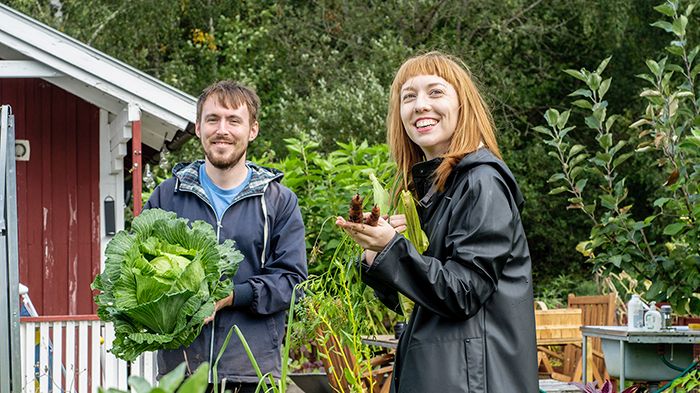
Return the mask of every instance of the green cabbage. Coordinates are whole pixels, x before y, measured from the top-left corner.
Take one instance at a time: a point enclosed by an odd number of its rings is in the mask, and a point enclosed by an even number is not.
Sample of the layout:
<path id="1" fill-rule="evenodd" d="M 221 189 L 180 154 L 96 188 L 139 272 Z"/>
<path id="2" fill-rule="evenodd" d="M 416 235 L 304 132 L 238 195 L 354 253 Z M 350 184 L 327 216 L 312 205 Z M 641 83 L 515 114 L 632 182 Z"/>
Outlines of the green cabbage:
<path id="1" fill-rule="evenodd" d="M 134 219 L 132 225 L 132 232 L 119 231 L 105 248 L 106 260 L 103 273 L 96 276 L 91 288 L 101 291 L 95 298 L 98 316 L 102 321 L 114 323 L 115 338 L 111 352 L 121 359 L 132 361 L 143 352 L 164 349 L 174 349 L 191 344 L 201 331 L 204 319 L 213 313 L 215 302 L 229 295 L 232 289 L 231 280 L 243 258 L 231 239 L 219 244 L 215 230 L 206 222 L 196 221 L 189 227 L 187 219 L 179 218 L 175 214 L 158 209 L 148 209 Z"/>

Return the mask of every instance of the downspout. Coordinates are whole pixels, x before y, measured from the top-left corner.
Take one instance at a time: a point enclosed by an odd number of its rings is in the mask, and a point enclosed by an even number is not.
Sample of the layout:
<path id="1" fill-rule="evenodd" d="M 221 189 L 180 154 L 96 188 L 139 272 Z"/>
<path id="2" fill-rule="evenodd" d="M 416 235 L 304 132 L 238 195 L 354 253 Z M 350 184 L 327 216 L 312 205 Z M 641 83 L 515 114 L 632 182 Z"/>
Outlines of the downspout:
<path id="1" fill-rule="evenodd" d="M 129 107 L 129 120 L 131 120 L 132 136 L 132 184 L 133 206 L 133 216 L 135 217 L 139 215 L 142 209 L 142 152 L 142 136 L 140 110 L 136 105 L 130 104 Z"/>

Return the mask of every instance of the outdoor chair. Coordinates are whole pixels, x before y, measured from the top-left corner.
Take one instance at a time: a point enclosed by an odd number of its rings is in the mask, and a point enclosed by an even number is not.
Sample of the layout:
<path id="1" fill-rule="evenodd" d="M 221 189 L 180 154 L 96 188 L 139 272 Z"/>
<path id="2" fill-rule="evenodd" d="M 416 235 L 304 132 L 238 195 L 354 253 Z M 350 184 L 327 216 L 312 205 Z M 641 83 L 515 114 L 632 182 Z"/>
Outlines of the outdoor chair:
<path id="1" fill-rule="evenodd" d="M 616 295 L 612 294 L 593 296 L 577 296 L 573 294 L 568 294 L 568 308 L 577 308 L 582 310 L 582 325 L 587 326 L 613 326 L 617 325 L 615 318 L 616 304 Z M 589 346 L 590 350 L 587 350 L 587 362 L 591 375 L 587 379 L 589 380 L 596 379 L 601 387 L 605 379 L 611 379 L 605 367 L 600 338 L 590 338 Z M 564 351 L 564 372 L 571 375 L 573 381 L 579 381 L 582 379 L 581 344 L 567 345 Z"/>

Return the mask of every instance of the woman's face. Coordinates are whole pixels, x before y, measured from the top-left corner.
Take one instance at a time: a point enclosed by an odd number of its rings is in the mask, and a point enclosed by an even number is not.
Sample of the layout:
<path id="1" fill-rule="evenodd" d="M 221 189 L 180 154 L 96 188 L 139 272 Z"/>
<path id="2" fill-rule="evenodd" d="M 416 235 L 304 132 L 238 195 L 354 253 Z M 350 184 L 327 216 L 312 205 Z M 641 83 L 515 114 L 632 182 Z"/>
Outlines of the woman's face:
<path id="1" fill-rule="evenodd" d="M 459 100 L 453 85 L 437 75 L 419 75 L 409 79 L 402 85 L 400 93 L 400 112 L 403 125 L 410 139 L 420 147 L 428 160 L 440 156 L 448 151 L 451 139 L 456 127 L 459 111 Z"/>

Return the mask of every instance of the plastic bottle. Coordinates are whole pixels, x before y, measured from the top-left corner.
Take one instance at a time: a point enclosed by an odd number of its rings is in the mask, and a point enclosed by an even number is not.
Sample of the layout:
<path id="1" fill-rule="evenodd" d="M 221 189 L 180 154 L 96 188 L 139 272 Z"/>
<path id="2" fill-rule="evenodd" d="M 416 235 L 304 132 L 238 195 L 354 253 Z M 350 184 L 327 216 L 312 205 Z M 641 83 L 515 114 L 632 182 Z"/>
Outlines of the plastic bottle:
<path id="1" fill-rule="evenodd" d="M 663 320 L 662 327 L 664 329 L 672 329 L 672 309 L 670 305 L 663 305 L 660 307 L 660 311 L 662 315 L 662 322 Z"/>
<path id="2" fill-rule="evenodd" d="M 640 298 L 638 294 L 633 294 L 627 306 L 628 318 L 628 330 L 641 329 L 644 327 L 644 307 L 643 303 Z"/>
<path id="3" fill-rule="evenodd" d="M 661 314 L 657 309 L 653 300 L 649 306 L 649 310 L 645 313 L 644 320 L 645 321 L 644 325 L 647 330 L 654 331 L 660 331 L 662 328 L 662 318 Z"/>

